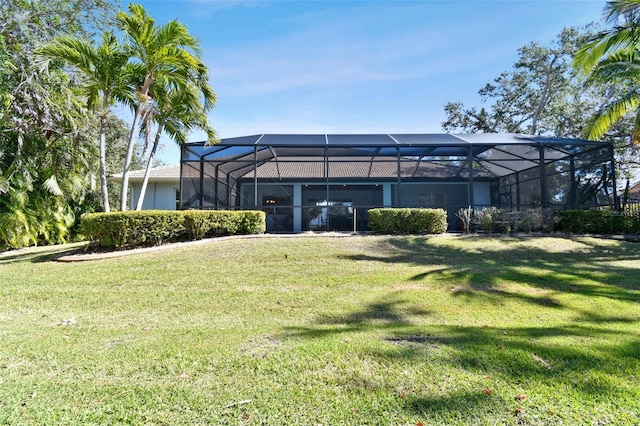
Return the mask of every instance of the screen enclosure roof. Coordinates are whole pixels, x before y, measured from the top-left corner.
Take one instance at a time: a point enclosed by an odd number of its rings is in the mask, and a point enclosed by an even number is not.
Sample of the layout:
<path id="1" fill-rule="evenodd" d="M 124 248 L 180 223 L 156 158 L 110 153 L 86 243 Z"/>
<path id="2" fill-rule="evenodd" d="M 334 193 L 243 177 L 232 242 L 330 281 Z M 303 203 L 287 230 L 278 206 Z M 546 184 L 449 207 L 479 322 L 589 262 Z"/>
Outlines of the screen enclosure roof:
<path id="1" fill-rule="evenodd" d="M 502 176 L 533 167 L 541 163 L 567 158 L 593 149 L 600 150 L 610 145 L 602 142 L 587 140 L 503 133 L 449 134 L 425 134 L 262 134 L 222 139 L 217 145 L 207 145 L 203 142 L 186 144 L 182 151 L 182 161 L 210 161 L 220 163 L 243 161 L 257 161 L 261 163 L 269 158 L 279 161 L 284 159 L 303 156 L 314 157 L 316 161 L 326 155 L 332 158 L 341 157 L 355 157 L 368 158 L 372 161 L 390 160 L 394 158 L 422 162 L 432 159 L 455 158 L 466 159 L 470 153 L 475 162 L 479 162 L 493 175 Z"/>
<path id="2" fill-rule="evenodd" d="M 337 147 L 344 146 L 370 146 L 381 147 L 412 146 L 416 147 L 458 145 L 456 146 L 479 145 L 514 144 L 577 145 L 590 145 L 601 142 L 586 140 L 538 136 L 534 135 L 499 133 L 451 134 L 442 134 L 262 134 L 221 139 L 220 145 L 239 146 L 291 146 L 308 147 L 331 146 Z"/>

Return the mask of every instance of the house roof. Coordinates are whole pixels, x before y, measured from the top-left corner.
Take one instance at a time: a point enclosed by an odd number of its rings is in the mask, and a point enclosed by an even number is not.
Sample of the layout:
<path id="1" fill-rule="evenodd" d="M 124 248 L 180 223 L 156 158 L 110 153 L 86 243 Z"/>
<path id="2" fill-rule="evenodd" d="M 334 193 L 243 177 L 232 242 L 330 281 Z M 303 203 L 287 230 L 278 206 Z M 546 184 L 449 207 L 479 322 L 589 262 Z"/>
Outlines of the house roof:
<path id="1" fill-rule="evenodd" d="M 468 176 L 468 168 L 444 162 L 431 162 L 412 160 L 404 160 L 398 165 L 396 157 L 376 157 L 375 161 L 367 160 L 356 160 L 352 157 L 334 157 L 327 170 L 324 163 L 324 157 L 288 157 L 284 160 L 262 162 L 256 168 L 257 177 L 261 179 L 299 179 L 303 178 L 316 179 L 321 179 L 325 177 L 327 172 L 333 177 L 348 178 L 388 178 L 396 175 L 399 166 L 400 176 L 408 178 L 425 177 L 440 178 Z M 252 166 L 245 169 L 242 176 L 248 179 L 254 178 L 254 171 Z M 475 168 L 474 177 L 488 176 L 490 175 Z"/>
<path id="2" fill-rule="evenodd" d="M 150 169 L 149 182 L 173 182 L 178 183 L 180 179 L 180 165 L 168 165 Z M 142 170 L 134 170 L 129 173 L 129 182 L 142 182 L 144 178 L 145 170 L 141 169 Z M 112 179 L 119 182 L 122 182 L 122 172 L 117 174 L 112 175 Z"/>

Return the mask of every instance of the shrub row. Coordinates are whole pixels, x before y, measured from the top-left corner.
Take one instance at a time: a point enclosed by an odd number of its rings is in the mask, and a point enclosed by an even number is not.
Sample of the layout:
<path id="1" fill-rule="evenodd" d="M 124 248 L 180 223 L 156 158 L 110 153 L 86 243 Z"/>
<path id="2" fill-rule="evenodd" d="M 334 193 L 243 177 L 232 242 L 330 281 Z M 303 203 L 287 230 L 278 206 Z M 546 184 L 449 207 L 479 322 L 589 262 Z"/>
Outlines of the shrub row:
<path id="1" fill-rule="evenodd" d="M 640 233 L 640 212 L 634 212 L 630 211 L 620 212 L 609 210 L 576 210 L 554 211 L 550 209 L 533 208 L 520 211 L 505 212 L 495 207 L 489 207 L 478 210 L 460 209 L 456 214 L 465 233 L 474 230 L 503 233 L 516 232 L 546 232 L 561 231 L 571 233 L 613 234 L 618 233 L 626 234 L 631 233 Z"/>
<path id="2" fill-rule="evenodd" d="M 262 233 L 266 230 L 265 213 L 260 211 L 170 211 L 149 210 L 145 211 L 135 211 L 104 213 L 89 213 L 81 216 L 81 229 L 85 238 L 102 247 L 117 248 L 157 245 L 168 242 L 200 239 L 205 237 L 241 234 L 257 234 Z"/>
<path id="3" fill-rule="evenodd" d="M 444 233 L 447 228 L 447 215 L 444 209 L 399 208 L 379 208 L 379 209 L 369 209 L 369 226 L 370 230 L 376 233 L 387 234 L 435 234 Z"/>
<path id="4" fill-rule="evenodd" d="M 520 211 L 503 211 L 496 207 L 485 207 L 485 208 L 473 210 L 467 208 L 459 210 L 456 215 L 462 226 L 462 230 L 467 233 L 473 230 L 482 231 L 486 233 L 495 232 L 499 233 L 520 232 L 551 232 L 555 230 L 557 226 L 558 219 L 554 211 L 550 209 L 534 208 L 524 209 Z"/>
<path id="5" fill-rule="evenodd" d="M 640 214 L 632 214 L 619 212 L 615 212 L 610 210 L 568 210 L 558 212 L 560 230 L 567 232 L 574 233 L 616 234 L 617 233 L 640 233 Z"/>

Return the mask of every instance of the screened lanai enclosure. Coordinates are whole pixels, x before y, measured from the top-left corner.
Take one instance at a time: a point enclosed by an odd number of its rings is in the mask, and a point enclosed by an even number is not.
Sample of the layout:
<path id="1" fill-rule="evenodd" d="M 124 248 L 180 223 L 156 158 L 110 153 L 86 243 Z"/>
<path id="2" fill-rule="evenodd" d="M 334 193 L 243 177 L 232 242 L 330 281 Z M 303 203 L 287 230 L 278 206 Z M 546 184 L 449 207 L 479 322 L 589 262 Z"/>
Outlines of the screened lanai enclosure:
<path id="1" fill-rule="evenodd" d="M 481 209 L 492 205 L 508 212 L 535 207 L 555 209 L 613 207 L 617 205 L 613 152 L 612 146 L 602 142 L 512 134 L 345 134 L 323 135 L 264 134 L 224 139 L 217 145 L 207 146 L 203 142 L 183 145 L 181 158 L 180 207 L 184 209 L 258 209 L 267 212 L 267 232 L 338 231 L 367 231 L 368 209 L 380 207 L 444 208 L 447 212 L 450 231 L 459 228 L 455 214 L 461 208 Z"/>

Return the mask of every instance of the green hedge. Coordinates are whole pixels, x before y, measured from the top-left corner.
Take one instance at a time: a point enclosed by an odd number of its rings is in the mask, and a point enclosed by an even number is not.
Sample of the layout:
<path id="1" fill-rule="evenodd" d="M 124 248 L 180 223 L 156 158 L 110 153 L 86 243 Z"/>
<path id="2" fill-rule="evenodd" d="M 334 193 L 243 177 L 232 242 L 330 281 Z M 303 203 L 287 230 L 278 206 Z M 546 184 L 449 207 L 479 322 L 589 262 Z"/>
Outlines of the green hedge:
<path id="1" fill-rule="evenodd" d="M 210 236 L 263 233 L 266 227 L 265 214 L 260 211 L 170 211 L 149 210 L 145 211 L 135 211 L 104 213 L 92 213 L 81 215 L 81 228 L 85 237 L 99 246 L 105 247 L 118 248 L 157 245 L 168 242 L 187 240 L 195 240 Z"/>
<path id="2" fill-rule="evenodd" d="M 447 213 L 442 209 L 402 208 L 380 208 L 380 209 L 369 209 L 369 226 L 370 230 L 376 233 L 387 234 L 437 234 L 446 232 L 447 226 Z"/>
<path id="3" fill-rule="evenodd" d="M 630 214 L 608 210 L 566 210 L 558 212 L 559 218 L 559 228 L 563 231 L 573 233 L 615 234 L 618 233 L 640 233 L 640 214 Z"/>

